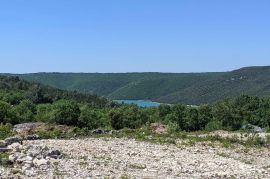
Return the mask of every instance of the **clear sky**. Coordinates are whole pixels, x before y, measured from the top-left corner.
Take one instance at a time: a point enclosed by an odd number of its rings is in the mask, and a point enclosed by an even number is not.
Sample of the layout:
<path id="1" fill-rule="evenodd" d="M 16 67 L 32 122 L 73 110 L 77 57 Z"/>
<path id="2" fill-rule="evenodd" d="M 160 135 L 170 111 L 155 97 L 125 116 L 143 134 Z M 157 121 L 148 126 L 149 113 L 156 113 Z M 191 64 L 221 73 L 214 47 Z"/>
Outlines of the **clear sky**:
<path id="1" fill-rule="evenodd" d="M 146 71 L 178 72 L 226 71 L 246 66 L 253 66 L 270 65 L 270 0 L 0 0 L 0 72 L 24 73 L 31 72 L 138 72 Z"/>

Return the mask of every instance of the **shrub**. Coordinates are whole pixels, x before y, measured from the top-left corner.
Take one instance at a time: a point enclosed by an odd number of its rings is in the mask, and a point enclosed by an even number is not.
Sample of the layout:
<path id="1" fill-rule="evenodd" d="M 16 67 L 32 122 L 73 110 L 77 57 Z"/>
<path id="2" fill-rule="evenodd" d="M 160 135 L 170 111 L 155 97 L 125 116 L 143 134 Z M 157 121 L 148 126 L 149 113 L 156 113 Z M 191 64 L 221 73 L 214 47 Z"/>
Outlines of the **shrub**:
<path id="1" fill-rule="evenodd" d="M 156 122 L 160 122 L 161 120 L 160 116 L 159 115 L 158 108 L 154 107 L 150 107 L 148 108 L 143 108 L 141 109 L 146 116 L 148 116 L 148 121 L 146 122 L 152 123 Z"/>
<path id="2" fill-rule="evenodd" d="M 54 119 L 54 115 L 55 117 L 56 110 L 52 104 L 41 104 L 37 106 L 37 113 L 35 119 L 36 117 L 36 121 L 46 122 L 47 123 L 51 123 L 55 122 Z"/>
<path id="3" fill-rule="evenodd" d="M 205 130 L 206 130 L 210 132 L 213 131 L 222 129 L 222 122 L 221 121 L 217 121 L 215 120 L 210 122 L 206 125 Z"/>
<path id="4" fill-rule="evenodd" d="M 252 135 L 254 136 L 249 137 L 245 143 L 246 146 L 251 147 L 258 146 L 262 146 L 266 144 L 266 141 L 257 135 Z"/>
<path id="5" fill-rule="evenodd" d="M 180 131 L 181 130 L 177 122 L 169 122 L 168 125 L 168 129 L 169 133 L 175 133 Z"/>
<path id="6" fill-rule="evenodd" d="M 10 124 L 4 124 L 6 125 L 0 124 L 0 140 L 2 140 L 13 135 L 14 133 L 12 131 L 12 125 Z"/>
<path id="7" fill-rule="evenodd" d="M 159 115 L 160 117 L 164 118 L 166 115 L 171 113 L 171 107 L 169 105 L 165 105 L 163 104 L 158 107 Z"/>
<path id="8" fill-rule="evenodd" d="M 171 114 L 167 114 L 164 121 L 165 123 L 176 122 L 177 122 L 178 119 L 176 114 L 174 113 L 169 113 Z"/>
<path id="9" fill-rule="evenodd" d="M 173 120 L 177 120 L 176 121 L 181 129 L 183 130 L 185 125 L 184 117 L 185 113 L 185 112 L 187 108 L 185 105 L 177 104 L 179 105 L 174 105 L 173 104 L 172 109 L 175 119 L 171 119 Z"/>
<path id="10" fill-rule="evenodd" d="M 74 127 L 72 132 L 76 135 L 79 136 L 86 136 L 90 134 L 90 131 L 86 128 L 84 128 Z"/>
<path id="11" fill-rule="evenodd" d="M 270 143 L 270 135 L 267 135 L 266 137 L 266 141 L 265 139 L 267 145 L 269 145 Z"/>
<path id="12" fill-rule="evenodd" d="M 0 153 L 0 166 L 8 167 L 12 165 L 12 164 L 9 160 L 9 158 L 8 160 L 9 154 L 7 153 Z"/>
<path id="13" fill-rule="evenodd" d="M 11 91 L 9 92 L 0 90 L 0 100 L 4 101 L 12 105 L 18 105 L 20 102 L 21 101 L 24 99 L 25 99 L 25 93 L 23 92 L 15 92 Z"/>
<path id="14" fill-rule="evenodd" d="M 108 118 L 104 112 L 100 110 L 93 109 L 89 106 L 85 106 L 81 109 L 81 113 L 78 122 L 78 126 L 80 127 L 84 127 L 90 129 L 94 129 L 107 127 L 109 125 L 109 121 Z"/>
<path id="15" fill-rule="evenodd" d="M 54 128 L 52 132 L 50 134 L 51 138 L 60 138 L 62 133 L 60 129 L 58 128 Z"/>
<path id="16" fill-rule="evenodd" d="M 35 105 L 31 102 L 27 100 L 22 100 L 21 103 L 13 108 L 12 109 L 12 121 L 11 119 L 12 124 L 22 123 L 26 122 L 30 122 L 34 121 L 34 115 L 36 108 L 35 110 Z"/>
<path id="17" fill-rule="evenodd" d="M 111 124 L 113 128 L 117 130 L 122 129 L 126 126 L 125 125 L 121 115 L 118 111 L 111 111 L 109 114 L 109 116 L 111 120 Z"/>
<path id="18" fill-rule="evenodd" d="M 184 125 L 180 127 L 182 128 L 180 129 L 187 131 L 191 131 L 200 130 L 201 126 L 198 124 L 200 123 L 199 118 L 199 113 L 198 109 L 191 107 L 190 107 L 185 110 L 184 121 Z"/>
<path id="19" fill-rule="evenodd" d="M 80 111 L 79 107 L 77 103 L 73 101 L 60 100 L 54 104 L 54 106 L 56 110 L 54 115 L 54 119 L 53 120 L 58 124 L 72 125 L 76 126 L 78 122 L 78 119 L 80 115 Z"/>
<path id="20" fill-rule="evenodd" d="M 47 139 L 51 138 L 51 134 L 50 131 L 41 130 L 37 132 L 37 135 L 42 139 Z"/>
<path id="21" fill-rule="evenodd" d="M 127 127 L 125 128 L 129 128 L 134 129 L 139 128 L 147 122 L 149 118 L 143 110 L 135 106 L 121 106 L 123 107 L 112 109 L 109 113 L 109 117 L 113 128 L 118 130 Z"/>
<path id="22" fill-rule="evenodd" d="M 0 123 L 7 122 L 8 117 L 10 109 L 11 109 L 11 106 L 7 103 L 3 101 L 0 101 Z"/>

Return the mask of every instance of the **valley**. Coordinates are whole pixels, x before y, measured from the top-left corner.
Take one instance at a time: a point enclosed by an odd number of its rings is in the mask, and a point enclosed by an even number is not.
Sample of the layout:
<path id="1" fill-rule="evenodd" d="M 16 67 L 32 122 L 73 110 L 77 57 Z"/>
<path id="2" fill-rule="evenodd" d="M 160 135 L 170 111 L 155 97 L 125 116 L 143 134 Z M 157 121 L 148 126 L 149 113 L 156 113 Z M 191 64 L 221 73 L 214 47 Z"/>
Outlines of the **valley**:
<path id="1" fill-rule="evenodd" d="M 38 82 L 43 84 L 66 90 L 77 91 L 83 93 L 99 95 L 114 100 L 149 100 L 158 102 L 171 104 L 180 103 L 190 105 L 196 105 L 213 103 L 226 98 L 233 98 L 243 94 L 262 97 L 270 95 L 270 67 L 268 66 L 260 67 L 247 67 L 227 72 L 192 73 L 46 73 L 24 74 L 15 74 L 26 80 Z"/>

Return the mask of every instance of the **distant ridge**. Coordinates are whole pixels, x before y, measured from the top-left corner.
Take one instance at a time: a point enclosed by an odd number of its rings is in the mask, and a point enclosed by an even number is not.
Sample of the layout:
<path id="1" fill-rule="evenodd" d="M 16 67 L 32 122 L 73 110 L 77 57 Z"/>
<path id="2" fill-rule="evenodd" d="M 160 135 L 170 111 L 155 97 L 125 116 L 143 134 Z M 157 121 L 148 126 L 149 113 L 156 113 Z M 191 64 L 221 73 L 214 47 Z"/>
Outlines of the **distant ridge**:
<path id="1" fill-rule="evenodd" d="M 211 103 L 227 97 L 232 98 L 241 94 L 246 94 L 260 96 L 265 96 L 270 95 L 270 66 L 254 66 L 252 67 L 245 67 L 237 70 L 226 72 L 193 73 L 159 73 L 155 72 L 147 73 L 44 73 L 24 74 L 18 75 L 23 79 L 31 81 L 35 81 L 58 88 L 68 90 L 76 90 L 83 93 L 95 94 L 113 99 L 144 99 L 167 103 L 177 103 L 192 104 L 196 105 L 200 104 Z"/>

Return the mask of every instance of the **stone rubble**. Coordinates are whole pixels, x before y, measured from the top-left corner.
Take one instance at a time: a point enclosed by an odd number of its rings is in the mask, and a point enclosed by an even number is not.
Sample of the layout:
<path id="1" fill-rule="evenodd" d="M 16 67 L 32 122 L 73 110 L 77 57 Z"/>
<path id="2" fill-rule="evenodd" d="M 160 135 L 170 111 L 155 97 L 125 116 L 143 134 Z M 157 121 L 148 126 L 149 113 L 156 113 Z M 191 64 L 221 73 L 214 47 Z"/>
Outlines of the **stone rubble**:
<path id="1" fill-rule="evenodd" d="M 6 146 L 10 145 L 14 143 L 22 143 L 23 139 L 19 136 L 14 136 L 12 137 L 6 138 L 4 141 Z"/>
<path id="2" fill-rule="evenodd" d="M 134 178 L 231 178 L 270 178 L 270 153 L 269 149 L 265 148 L 258 149 L 252 148 L 247 151 L 241 147 L 234 149 L 221 147 L 217 144 L 213 146 L 203 143 L 198 143 L 193 146 L 160 145 L 137 141 L 133 139 L 120 138 L 88 138 L 86 139 L 62 140 L 44 140 L 24 141 L 22 145 L 18 143 L 14 143 L 9 146 L 11 153 L 8 159 L 15 164 L 13 168 L 4 168 L 0 166 L 0 178 L 10 177 L 19 178 L 107 178 L 119 178 L 123 177 Z"/>
<path id="3" fill-rule="evenodd" d="M 0 178 L 7 178 L 13 176 L 13 177 L 17 176 L 19 178 L 35 177 L 38 176 L 38 173 L 40 169 L 44 170 L 45 171 L 51 168 L 51 161 L 53 161 L 59 159 L 63 156 L 61 152 L 57 150 L 53 150 L 43 145 L 23 145 L 19 143 L 13 143 L 9 145 L 7 145 L 7 149 L 9 149 L 9 155 L 8 160 L 13 164 L 13 168 L 10 170 L 3 168 L 0 167 Z M 13 142 L 17 140 L 12 140 Z"/>

